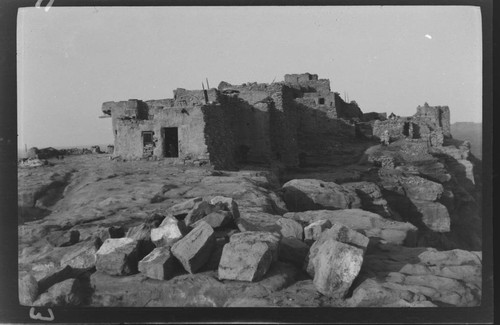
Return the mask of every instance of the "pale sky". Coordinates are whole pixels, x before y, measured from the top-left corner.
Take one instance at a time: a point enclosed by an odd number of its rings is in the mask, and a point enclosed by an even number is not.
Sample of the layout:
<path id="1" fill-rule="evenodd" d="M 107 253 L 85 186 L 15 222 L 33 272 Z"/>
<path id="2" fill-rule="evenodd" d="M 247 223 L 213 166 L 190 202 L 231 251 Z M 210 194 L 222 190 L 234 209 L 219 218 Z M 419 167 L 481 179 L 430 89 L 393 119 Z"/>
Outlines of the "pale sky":
<path id="1" fill-rule="evenodd" d="M 52 7 L 48 10 L 33 8 L 20 9 L 18 19 L 18 147 L 74 146 L 113 143 L 111 119 L 100 119 L 102 102 L 126 100 L 132 98 L 145 100 L 171 98 L 174 88 L 201 89 L 201 82 L 207 77 L 211 87 L 216 87 L 222 80 L 233 83 L 282 81 L 285 74 L 310 72 L 331 80 L 332 91 L 348 94 L 350 100 L 355 100 L 364 112 L 392 112 L 401 116 L 414 115 L 417 105 L 449 105 L 451 112 L 451 122 L 465 121 L 482 122 L 482 67 L 481 16 L 479 7 L 465 6 L 323 6 L 300 7 Z"/>

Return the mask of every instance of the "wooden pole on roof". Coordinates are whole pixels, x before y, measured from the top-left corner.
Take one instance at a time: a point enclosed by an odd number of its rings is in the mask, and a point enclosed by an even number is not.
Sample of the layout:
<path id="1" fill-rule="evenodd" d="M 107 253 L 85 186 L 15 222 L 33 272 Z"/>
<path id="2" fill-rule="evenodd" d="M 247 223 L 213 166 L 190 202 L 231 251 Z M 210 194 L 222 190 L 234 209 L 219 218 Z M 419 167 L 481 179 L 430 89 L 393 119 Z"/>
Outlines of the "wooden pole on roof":
<path id="1" fill-rule="evenodd" d="M 209 85 L 208 78 L 206 78 L 207 85 L 207 89 L 210 89 Z"/>

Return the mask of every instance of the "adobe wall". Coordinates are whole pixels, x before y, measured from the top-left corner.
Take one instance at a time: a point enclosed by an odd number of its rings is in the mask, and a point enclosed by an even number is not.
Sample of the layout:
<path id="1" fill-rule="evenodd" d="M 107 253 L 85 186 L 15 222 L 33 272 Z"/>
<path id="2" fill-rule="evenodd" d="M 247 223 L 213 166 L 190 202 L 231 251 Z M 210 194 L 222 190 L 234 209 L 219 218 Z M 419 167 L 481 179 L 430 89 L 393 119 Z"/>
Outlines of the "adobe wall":
<path id="1" fill-rule="evenodd" d="M 203 106 L 201 109 L 204 119 L 204 127 L 203 131 L 204 137 L 204 141 L 207 146 L 208 157 L 212 165 L 217 169 L 231 169 L 235 167 L 235 155 L 236 143 L 230 116 L 231 106 L 225 106 L 217 103 Z"/>
<path id="2" fill-rule="evenodd" d="M 153 151 L 153 155 L 157 157 L 164 157 L 165 153 L 165 148 L 162 136 L 162 128 L 169 127 L 178 127 L 179 153 L 179 158 L 184 159 L 207 159 L 208 157 L 203 133 L 204 129 L 204 119 L 200 107 L 169 107 L 161 108 L 160 103 L 165 104 L 169 104 L 168 100 L 156 101 L 140 102 L 138 103 L 146 106 L 147 115 L 147 119 L 139 119 L 124 113 L 124 108 L 134 107 L 134 103 L 129 103 L 119 102 L 114 106 L 108 101 L 103 109 L 111 108 L 113 113 L 112 118 L 113 131 L 115 138 L 115 145 L 114 156 L 120 156 L 126 159 L 140 158 L 143 157 L 143 145 L 142 132 L 146 131 L 150 131 L 154 132 L 153 137 L 155 144 Z"/>
<path id="3" fill-rule="evenodd" d="M 450 124 L 450 111 L 448 106 L 429 106 L 426 102 L 423 106 L 417 106 L 417 112 L 414 117 L 426 122 L 428 124 L 433 126 L 432 129 L 441 128 L 445 137 L 451 137 Z"/>

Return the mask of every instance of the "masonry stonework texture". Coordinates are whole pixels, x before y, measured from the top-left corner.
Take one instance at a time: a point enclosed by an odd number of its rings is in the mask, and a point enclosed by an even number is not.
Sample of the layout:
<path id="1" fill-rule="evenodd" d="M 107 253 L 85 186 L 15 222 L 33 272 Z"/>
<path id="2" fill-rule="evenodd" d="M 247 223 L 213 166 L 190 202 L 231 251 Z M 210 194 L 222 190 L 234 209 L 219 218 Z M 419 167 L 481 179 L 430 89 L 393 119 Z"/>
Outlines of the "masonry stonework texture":
<path id="1" fill-rule="evenodd" d="M 113 156 L 125 159 L 170 159 L 211 164 L 218 169 L 233 168 L 240 163 L 280 163 L 288 167 L 300 166 L 306 160 L 322 163 L 336 160 L 338 154 L 336 144 L 357 136 L 379 137 L 387 129 L 392 140 L 403 138 L 421 139 L 435 146 L 441 145 L 444 137 L 450 137 L 449 108 L 443 107 L 419 106 L 414 117 L 387 119 L 385 114 L 373 113 L 364 114 L 355 101 L 345 102 L 338 93 L 331 91 L 329 79 L 320 79 L 314 74 L 287 74 L 281 82 L 234 85 L 223 81 L 217 87 L 206 90 L 175 89 L 173 98 L 147 101 L 132 99 L 125 101 L 102 103 L 102 112 L 111 117 L 114 137 L 114 147 Z"/>

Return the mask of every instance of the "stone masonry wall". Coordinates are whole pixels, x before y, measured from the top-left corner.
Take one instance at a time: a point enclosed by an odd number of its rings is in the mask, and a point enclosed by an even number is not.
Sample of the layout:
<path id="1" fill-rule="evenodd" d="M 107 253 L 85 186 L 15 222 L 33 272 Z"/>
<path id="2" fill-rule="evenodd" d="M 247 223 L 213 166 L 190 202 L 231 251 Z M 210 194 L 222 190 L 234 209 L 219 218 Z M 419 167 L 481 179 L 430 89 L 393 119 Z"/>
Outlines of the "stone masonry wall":
<path id="1" fill-rule="evenodd" d="M 204 122 L 203 115 L 199 107 L 169 107 L 164 109 L 158 108 L 150 108 L 148 105 L 148 119 L 142 119 L 123 117 L 122 115 L 112 116 L 113 122 L 113 128 L 115 139 L 115 145 L 114 156 L 120 156 L 127 159 L 138 158 L 143 157 L 143 143 L 142 132 L 149 131 L 153 131 L 153 138 L 154 142 L 153 155 L 157 157 L 164 157 L 165 153 L 165 149 L 162 128 L 171 127 L 178 127 L 178 144 L 179 158 L 184 159 L 207 159 L 207 149 L 204 139 Z"/>

